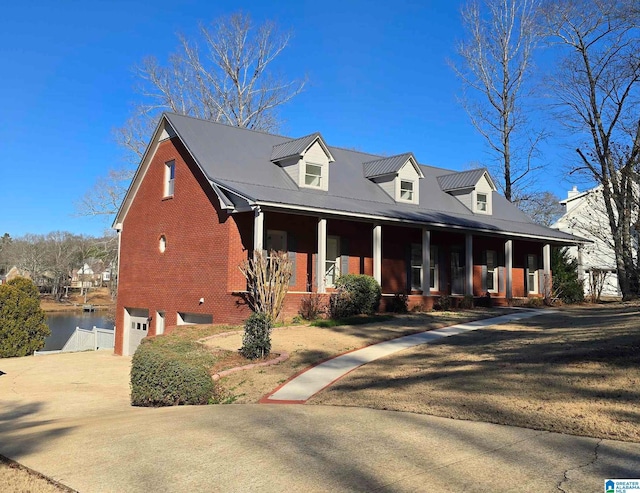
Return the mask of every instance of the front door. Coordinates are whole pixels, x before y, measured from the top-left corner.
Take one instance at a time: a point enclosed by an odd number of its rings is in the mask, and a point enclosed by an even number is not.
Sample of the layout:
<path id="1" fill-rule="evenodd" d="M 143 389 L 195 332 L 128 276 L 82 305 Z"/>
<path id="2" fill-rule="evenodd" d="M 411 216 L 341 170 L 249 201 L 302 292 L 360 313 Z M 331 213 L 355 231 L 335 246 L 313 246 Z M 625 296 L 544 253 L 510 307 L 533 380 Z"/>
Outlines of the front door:
<path id="1" fill-rule="evenodd" d="M 335 236 L 328 236 L 326 246 L 325 284 L 328 287 L 335 287 L 335 282 L 340 274 L 340 244 L 339 237 Z"/>

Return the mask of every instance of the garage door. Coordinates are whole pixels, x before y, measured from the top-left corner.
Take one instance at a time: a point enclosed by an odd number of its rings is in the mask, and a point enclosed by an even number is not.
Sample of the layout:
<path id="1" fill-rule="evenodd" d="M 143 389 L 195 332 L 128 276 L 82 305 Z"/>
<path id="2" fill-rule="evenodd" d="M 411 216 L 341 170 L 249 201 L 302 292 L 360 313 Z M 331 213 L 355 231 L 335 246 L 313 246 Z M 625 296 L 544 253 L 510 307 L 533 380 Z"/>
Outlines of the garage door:
<path id="1" fill-rule="evenodd" d="M 142 339 L 148 335 L 149 325 L 148 314 L 148 310 L 138 309 L 127 309 L 129 316 L 129 322 L 128 326 L 129 330 L 128 339 L 128 354 L 131 355 L 135 352 Z"/>

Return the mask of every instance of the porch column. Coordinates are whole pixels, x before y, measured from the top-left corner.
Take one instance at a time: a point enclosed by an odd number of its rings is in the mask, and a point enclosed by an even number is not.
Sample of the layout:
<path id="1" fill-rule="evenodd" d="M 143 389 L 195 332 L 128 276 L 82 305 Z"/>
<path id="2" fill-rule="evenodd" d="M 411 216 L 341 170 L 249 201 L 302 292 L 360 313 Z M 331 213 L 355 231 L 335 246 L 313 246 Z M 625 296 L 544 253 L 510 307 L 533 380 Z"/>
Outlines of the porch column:
<path id="1" fill-rule="evenodd" d="M 512 277 L 513 255 L 513 249 L 512 240 L 505 240 L 505 260 L 506 282 L 505 284 L 506 288 L 506 298 L 509 299 L 513 297 L 512 290 Z"/>
<path id="2" fill-rule="evenodd" d="M 382 285 L 381 273 L 382 251 L 382 232 L 381 225 L 375 225 L 373 229 L 373 276 L 378 283 Z"/>
<path id="3" fill-rule="evenodd" d="M 583 245 L 581 244 L 577 246 L 577 266 L 578 280 L 580 281 L 584 281 L 585 276 L 583 260 Z"/>
<path id="4" fill-rule="evenodd" d="M 543 249 L 543 261 L 544 289 L 542 294 L 546 297 L 551 295 L 551 257 L 551 248 L 550 244 L 544 244 Z"/>
<path id="5" fill-rule="evenodd" d="M 254 229 L 253 248 L 254 252 L 262 252 L 264 248 L 263 246 L 264 230 L 264 214 L 259 206 L 254 209 Z"/>
<path id="6" fill-rule="evenodd" d="M 317 242 L 318 240 L 317 249 L 317 261 L 316 284 L 318 293 L 326 293 L 325 280 L 326 256 L 326 243 L 327 236 L 326 232 L 327 228 L 327 220 L 323 218 L 318 218 Z"/>
<path id="7" fill-rule="evenodd" d="M 427 228 L 422 228 L 422 292 L 423 296 L 430 295 L 430 286 L 431 282 L 430 277 L 430 232 Z"/>
<path id="8" fill-rule="evenodd" d="M 467 233 L 465 237 L 465 276 L 466 280 L 465 295 L 473 295 L 473 237 L 471 233 Z"/>

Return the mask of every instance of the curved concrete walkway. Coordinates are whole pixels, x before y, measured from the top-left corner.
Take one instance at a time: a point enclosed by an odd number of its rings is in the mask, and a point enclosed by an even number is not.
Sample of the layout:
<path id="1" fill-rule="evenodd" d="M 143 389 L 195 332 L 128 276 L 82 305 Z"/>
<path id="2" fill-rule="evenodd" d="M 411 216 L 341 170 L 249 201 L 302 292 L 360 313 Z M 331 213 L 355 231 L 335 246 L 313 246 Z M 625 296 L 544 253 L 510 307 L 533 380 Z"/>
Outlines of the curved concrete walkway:
<path id="1" fill-rule="evenodd" d="M 412 347 L 431 342 L 447 337 L 496 325 L 520 320 L 540 315 L 556 313 L 552 310 L 523 310 L 517 312 L 497 317 L 460 324 L 401 337 L 378 343 L 337 356 L 306 370 L 285 383 L 268 396 L 262 399 L 260 403 L 303 403 L 322 390 L 358 367 L 375 360 Z"/>

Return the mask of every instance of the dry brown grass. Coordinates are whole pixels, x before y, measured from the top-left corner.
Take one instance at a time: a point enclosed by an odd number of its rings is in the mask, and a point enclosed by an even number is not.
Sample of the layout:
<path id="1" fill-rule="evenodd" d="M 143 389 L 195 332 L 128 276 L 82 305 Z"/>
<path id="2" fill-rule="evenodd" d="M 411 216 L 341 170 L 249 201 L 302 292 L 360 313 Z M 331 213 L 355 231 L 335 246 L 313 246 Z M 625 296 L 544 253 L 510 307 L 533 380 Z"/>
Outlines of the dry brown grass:
<path id="1" fill-rule="evenodd" d="M 365 407 L 413 412 L 462 419 L 490 422 L 580 435 L 640 442 L 640 411 L 637 405 L 640 400 L 640 330 L 638 306 L 617 304 L 606 306 L 586 306 L 562 309 L 558 314 L 532 318 L 513 325 L 501 325 L 445 339 L 433 344 L 423 345 L 363 366 L 311 399 L 310 403 Z"/>
<path id="2" fill-rule="evenodd" d="M 62 485 L 56 483 L 33 471 L 27 469 L 19 465 L 0 456 L 0 488 L 3 493 L 50 493 L 72 492 L 74 491 Z"/>
<path id="3" fill-rule="evenodd" d="M 310 366 L 334 356 L 375 343 L 409 334 L 473 320 L 505 314 L 504 310 L 475 309 L 450 312 L 434 312 L 417 314 L 399 315 L 390 320 L 379 323 L 330 327 L 296 326 L 275 329 L 272 334 L 272 352 L 277 353 L 287 352 L 290 356 L 288 360 L 273 366 L 257 368 L 236 373 L 223 378 L 220 382 L 234 397 L 235 403 L 254 403 L 296 374 Z M 242 331 L 229 337 L 211 339 L 205 342 L 209 347 L 233 350 L 240 348 L 242 341 Z"/>
<path id="4" fill-rule="evenodd" d="M 84 303 L 84 296 L 79 295 L 79 292 L 73 291 L 68 298 L 64 298 L 61 302 L 56 301 L 51 295 L 42 295 L 40 305 L 45 312 L 76 311 L 81 310 Z M 105 310 L 112 308 L 115 304 L 109 293 L 109 288 L 92 288 L 87 295 L 87 304 L 91 304 Z"/>

